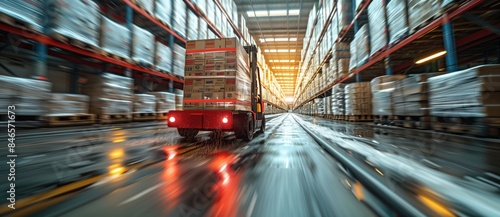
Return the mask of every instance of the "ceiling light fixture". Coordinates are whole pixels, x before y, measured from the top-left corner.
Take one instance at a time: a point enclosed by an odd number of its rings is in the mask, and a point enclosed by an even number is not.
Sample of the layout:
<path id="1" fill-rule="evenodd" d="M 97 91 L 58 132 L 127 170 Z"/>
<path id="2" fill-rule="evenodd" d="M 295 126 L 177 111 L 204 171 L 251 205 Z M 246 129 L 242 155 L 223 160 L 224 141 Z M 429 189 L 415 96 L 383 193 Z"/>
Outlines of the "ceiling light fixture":
<path id="1" fill-rule="evenodd" d="M 429 56 L 416 61 L 416 62 L 414 63 L 419 64 L 435 59 L 444 55 L 448 52 L 444 51 L 440 51 L 440 52 L 433 54 Z"/>

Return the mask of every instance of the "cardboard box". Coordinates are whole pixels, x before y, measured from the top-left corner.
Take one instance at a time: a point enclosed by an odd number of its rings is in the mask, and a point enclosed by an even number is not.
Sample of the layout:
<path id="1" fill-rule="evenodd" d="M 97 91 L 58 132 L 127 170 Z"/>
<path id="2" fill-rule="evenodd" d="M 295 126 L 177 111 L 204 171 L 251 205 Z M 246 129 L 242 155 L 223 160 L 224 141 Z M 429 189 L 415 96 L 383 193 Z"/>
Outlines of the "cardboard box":
<path id="1" fill-rule="evenodd" d="M 239 45 L 239 40 L 238 42 L 237 38 L 226 38 L 225 41 L 225 48 L 237 48 Z"/>
<path id="2" fill-rule="evenodd" d="M 203 93 L 198 92 L 186 93 L 185 91 L 184 95 L 184 99 L 203 99 L 202 96 L 203 98 Z"/>

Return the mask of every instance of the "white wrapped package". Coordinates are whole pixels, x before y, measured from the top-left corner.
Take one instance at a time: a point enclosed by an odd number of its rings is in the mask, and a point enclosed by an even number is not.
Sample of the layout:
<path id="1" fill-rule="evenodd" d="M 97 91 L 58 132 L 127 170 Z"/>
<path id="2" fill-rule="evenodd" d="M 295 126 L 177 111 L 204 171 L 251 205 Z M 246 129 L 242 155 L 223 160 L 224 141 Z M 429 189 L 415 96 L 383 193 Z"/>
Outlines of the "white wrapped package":
<path id="1" fill-rule="evenodd" d="M 49 23 L 47 33 L 52 36 L 57 35 L 57 34 L 83 42 L 98 47 L 98 39 L 101 16 L 99 6 L 91 0 L 82 1 L 66 0 L 47 0 L 47 6 L 48 10 L 46 11 Z"/>
<path id="2" fill-rule="evenodd" d="M 16 19 L 27 23 L 31 25 L 31 26 L 35 31 L 42 32 L 43 28 L 43 8 L 44 0 L 4 0 L 0 2 L 0 13 L 8 15 Z"/>
<path id="3" fill-rule="evenodd" d="M 393 111 L 392 94 L 394 90 L 394 88 L 390 88 L 392 89 L 387 89 L 374 92 L 373 93 L 373 101 L 372 99 L 373 107 L 373 114 L 376 115 L 385 115 L 389 116 L 393 115 Z"/>
<path id="4" fill-rule="evenodd" d="M 500 65 L 483 65 L 467 69 L 434 77 L 428 78 L 430 97 L 430 108 L 432 116 L 463 117 L 496 117 L 500 116 Z"/>
<path id="5" fill-rule="evenodd" d="M 112 21 L 105 17 L 104 16 L 102 21 L 100 42 L 101 48 L 107 52 L 114 54 L 119 56 L 128 58 L 130 50 L 130 31 L 124 26 Z"/>
<path id="6" fill-rule="evenodd" d="M 333 115 L 345 115 L 345 102 L 344 91 L 345 85 L 340 83 L 338 84 L 337 84 L 332 87 L 332 111 Z"/>
<path id="7" fill-rule="evenodd" d="M 89 110 L 91 114 L 128 114 L 132 113 L 132 101 L 126 100 L 119 100 L 104 98 L 91 98 Z"/>
<path id="8" fill-rule="evenodd" d="M 0 75 L 0 98 L 8 98 L 16 96 L 19 97 L 26 97 L 45 100 L 51 98 L 50 93 L 52 85 L 50 82 L 32 79 L 14 77 L 8 76 L 4 76 Z"/>
<path id="9" fill-rule="evenodd" d="M 154 113 L 156 109 L 156 99 L 155 95 L 147 94 L 134 94 L 134 108 L 133 112 L 136 113 Z"/>
<path id="10" fill-rule="evenodd" d="M 173 12 L 173 28 L 181 37 L 185 38 L 186 36 L 186 27 L 187 27 L 186 23 L 187 13 L 186 15 L 187 7 L 186 3 L 182 0 L 172 0 L 173 8 L 174 8 Z"/>
<path id="11" fill-rule="evenodd" d="M 405 36 L 409 32 L 409 28 L 407 19 L 408 15 L 406 8 L 406 0 L 391 0 L 387 5 L 386 10 L 387 8 L 387 15 L 389 31 L 389 38 L 390 36 L 389 43 L 391 44 L 397 41 Z"/>
<path id="12" fill-rule="evenodd" d="M 205 20 L 203 19 L 199 19 L 199 25 L 198 38 L 199 40 L 208 39 L 207 33 L 208 29 L 208 26 Z"/>
<path id="13" fill-rule="evenodd" d="M 174 44 L 173 55 L 173 73 L 176 75 L 184 77 L 185 56 L 185 52 L 186 52 L 185 48 L 177 44 Z"/>
<path id="14" fill-rule="evenodd" d="M 159 112 L 167 112 L 173 110 L 175 110 L 175 94 L 166 92 L 152 92 L 151 94 L 155 95 L 156 99 L 156 111 Z"/>
<path id="15" fill-rule="evenodd" d="M 370 56 L 370 41 L 368 35 L 368 30 L 367 25 L 363 25 L 355 35 L 355 38 L 351 43 L 356 45 L 356 66 L 359 67 L 363 65 L 363 64 L 367 62 Z M 357 42 L 355 43 L 354 44 L 354 40 Z M 351 56 L 352 58 L 352 53 Z"/>
<path id="16" fill-rule="evenodd" d="M 134 24 L 133 33 L 133 52 L 132 59 L 137 62 L 141 64 L 153 64 L 154 54 L 154 45 L 155 47 L 154 35 L 150 33 L 150 32 L 139 27 L 135 25 Z"/>
<path id="17" fill-rule="evenodd" d="M 68 94 L 52 93 L 52 97 L 48 104 L 49 111 L 48 113 L 53 116 L 60 115 L 88 114 L 89 102 L 89 97 L 85 95 L 73 94 Z"/>
<path id="18" fill-rule="evenodd" d="M 430 19 L 434 17 L 440 13 L 441 1 L 439 0 L 430 1 L 426 0 L 408 0 L 409 25 L 409 26 L 411 30 L 415 30 L 425 22 Z"/>
<path id="19" fill-rule="evenodd" d="M 383 1 L 372 1 L 368 7 L 368 16 L 369 26 L 370 44 L 371 48 L 370 56 L 372 55 L 387 45 L 387 34 L 385 26 L 385 13 L 383 5 Z"/>
<path id="20" fill-rule="evenodd" d="M 155 13 L 154 13 L 156 16 L 158 18 L 169 26 L 172 26 L 171 19 L 173 11 L 172 8 L 172 0 L 156 0 L 156 6 Z"/>
<path id="21" fill-rule="evenodd" d="M 401 75 L 401 74 L 399 75 L 390 75 L 380 76 L 373 79 L 372 78 L 371 84 L 371 88 L 372 92 L 378 91 L 386 88 L 383 87 L 388 86 L 387 84 L 396 81 L 401 80 L 407 77 L 406 75 Z M 390 87 L 388 88 L 393 88 L 394 86 Z"/>
<path id="22" fill-rule="evenodd" d="M 199 26 L 198 28 L 199 23 L 199 19 L 200 19 L 192 10 L 188 10 L 187 15 L 187 21 L 186 36 L 187 40 L 196 40 L 198 36 Z"/>
<path id="23" fill-rule="evenodd" d="M 134 1 L 138 4 L 144 9 L 148 12 L 152 14 L 153 14 L 153 11 L 155 3 L 156 0 L 136 0 Z"/>
<path id="24" fill-rule="evenodd" d="M 14 104 L 15 108 L 15 112 L 16 116 L 43 116 L 47 114 L 47 104 L 46 106 L 47 99 L 43 99 L 35 97 L 15 96 L 17 97 L 12 97 L 10 101 L 13 106 Z"/>
<path id="25" fill-rule="evenodd" d="M 171 48 L 157 41 L 156 44 L 156 67 L 160 70 L 162 70 L 168 72 L 172 72 L 172 52 Z"/>
<path id="26" fill-rule="evenodd" d="M 120 113 L 115 111 L 125 111 L 126 113 L 130 113 L 132 108 L 132 88 L 133 80 L 130 78 L 109 73 L 105 73 L 102 75 L 88 75 L 90 82 L 83 86 L 82 91 L 84 94 L 89 96 L 90 100 L 90 113 L 95 114 L 101 114 Z M 121 106 L 121 105 L 130 107 L 122 110 L 114 107 Z"/>

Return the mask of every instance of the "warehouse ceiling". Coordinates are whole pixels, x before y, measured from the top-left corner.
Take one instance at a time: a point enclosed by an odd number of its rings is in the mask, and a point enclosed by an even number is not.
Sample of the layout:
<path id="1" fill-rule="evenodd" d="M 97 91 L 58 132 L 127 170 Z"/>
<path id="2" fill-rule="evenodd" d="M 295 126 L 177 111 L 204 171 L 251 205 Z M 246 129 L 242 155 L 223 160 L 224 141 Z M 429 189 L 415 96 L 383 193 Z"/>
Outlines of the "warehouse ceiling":
<path id="1" fill-rule="evenodd" d="M 315 0 L 234 0 L 238 6 L 238 11 L 245 17 L 250 34 L 253 36 L 264 55 L 268 65 L 274 74 L 287 97 L 293 97 L 301 55 L 301 51 L 308 21 L 308 15 L 314 4 Z"/>

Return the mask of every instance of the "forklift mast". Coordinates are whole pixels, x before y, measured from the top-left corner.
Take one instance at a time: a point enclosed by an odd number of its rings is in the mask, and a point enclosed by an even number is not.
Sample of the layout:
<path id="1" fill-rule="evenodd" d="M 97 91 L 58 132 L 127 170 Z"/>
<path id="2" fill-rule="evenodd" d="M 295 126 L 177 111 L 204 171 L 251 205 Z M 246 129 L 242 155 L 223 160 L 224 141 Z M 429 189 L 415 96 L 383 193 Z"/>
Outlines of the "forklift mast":
<path id="1" fill-rule="evenodd" d="M 262 109 L 263 110 L 262 106 L 260 106 L 260 110 L 259 112 L 256 105 L 261 104 L 262 100 L 262 90 L 260 74 L 259 69 L 257 63 L 257 53 L 258 51 L 256 46 L 254 45 L 250 45 L 252 46 L 244 46 L 245 49 L 249 55 L 250 61 L 250 67 L 251 89 L 251 107 L 252 111 L 256 113 L 256 119 L 258 120 L 262 119 L 263 113 Z"/>

